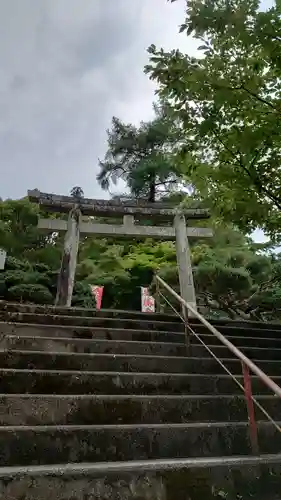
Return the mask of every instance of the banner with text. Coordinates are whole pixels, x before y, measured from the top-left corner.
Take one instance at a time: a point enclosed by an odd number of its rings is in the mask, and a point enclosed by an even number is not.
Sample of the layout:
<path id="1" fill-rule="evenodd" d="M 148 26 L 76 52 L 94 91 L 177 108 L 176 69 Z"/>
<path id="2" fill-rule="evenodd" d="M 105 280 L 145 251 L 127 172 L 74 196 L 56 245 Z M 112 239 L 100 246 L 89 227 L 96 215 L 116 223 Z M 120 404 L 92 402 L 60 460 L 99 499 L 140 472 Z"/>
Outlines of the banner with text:
<path id="1" fill-rule="evenodd" d="M 6 252 L 5 250 L 0 248 L 0 270 L 4 270 L 5 266 L 6 256 Z"/>
<path id="2" fill-rule="evenodd" d="M 155 299 L 151 296 L 149 294 L 148 288 L 142 287 L 141 288 L 141 308 L 142 312 L 155 312 Z"/>
<path id="3" fill-rule="evenodd" d="M 102 299 L 103 294 L 104 286 L 100 286 L 90 285 L 91 291 L 95 299 L 96 305 L 96 309 L 101 309 Z"/>

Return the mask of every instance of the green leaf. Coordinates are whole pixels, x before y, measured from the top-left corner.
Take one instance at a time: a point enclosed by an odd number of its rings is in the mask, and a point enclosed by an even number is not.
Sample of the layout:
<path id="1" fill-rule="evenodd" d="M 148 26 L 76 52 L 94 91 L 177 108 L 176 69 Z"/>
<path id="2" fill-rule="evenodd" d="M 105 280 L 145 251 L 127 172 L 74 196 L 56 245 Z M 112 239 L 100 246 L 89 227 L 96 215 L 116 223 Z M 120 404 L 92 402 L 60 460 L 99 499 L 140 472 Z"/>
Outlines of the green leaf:
<path id="1" fill-rule="evenodd" d="M 187 29 L 187 25 L 185 23 L 181 25 L 179 29 L 179 33 L 181 33 Z"/>

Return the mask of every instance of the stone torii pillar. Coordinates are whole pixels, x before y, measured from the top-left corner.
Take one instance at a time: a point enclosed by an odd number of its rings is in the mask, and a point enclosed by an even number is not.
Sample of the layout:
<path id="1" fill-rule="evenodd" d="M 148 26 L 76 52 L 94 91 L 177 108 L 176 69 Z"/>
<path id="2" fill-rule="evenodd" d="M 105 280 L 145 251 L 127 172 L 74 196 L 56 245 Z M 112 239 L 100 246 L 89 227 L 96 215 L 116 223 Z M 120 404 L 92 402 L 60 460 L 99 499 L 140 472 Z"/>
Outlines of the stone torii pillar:
<path id="1" fill-rule="evenodd" d="M 79 245 L 81 212 L 78 205 L 75 205 L 69 213 L 67 225 L 67 230 L 64 241 L 64 249 L 62 258 L 60 271 L 58 277 L 57 293 L 56 298 L 55 305 L 70 307 L 71 305 L 74 283 L 77 259 Z"/>
<path id="2" fill-rule="evenodd" d="M 179 276 L 180 292 L 181 297 L 197 311 L 196 298 L 192 269 L 191 256 L 187 233 L 187 229 L 185 217 L 183 214 L 176 214 L 174 220 L 174 224 L 176 240 L 176 248 L 178 272 Z M 186 309 L 184 306 L 182 310 L 185 317 L 193 315 L 189 311 L 188 315 Z"/>

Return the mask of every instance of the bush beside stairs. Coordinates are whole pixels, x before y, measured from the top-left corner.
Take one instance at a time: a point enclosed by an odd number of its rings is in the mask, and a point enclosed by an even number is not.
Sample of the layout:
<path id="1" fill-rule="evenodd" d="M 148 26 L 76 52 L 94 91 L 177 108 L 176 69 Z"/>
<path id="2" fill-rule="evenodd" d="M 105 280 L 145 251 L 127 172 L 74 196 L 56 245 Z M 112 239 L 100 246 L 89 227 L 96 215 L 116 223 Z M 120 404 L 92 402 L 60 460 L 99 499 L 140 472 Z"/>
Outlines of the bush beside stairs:
<path id="1" fill-rule="evenodd" d="M 19 500 L 192 500 L 235 499 L 281 500 L 281 433 L 257 410 L 260 455 L 254 456 L 251 449 L 245 399 L 239 388 L 195 338 L 187 345 L 183 323 L 175 316 L 108 310 L 67 309 L 0 302 L 0 499 Z M 281 386 L 281 325 L 229 322 L 215 322 L 216 327 Z M 193 326 L 204 341 L 241 381 L 241 364 L 202 326 L 195 322 Z M 277 422 L 281 420 L 281 400 L 269 392 L 257 377 L 253 377 L 253 391 L 259 401 Z"/>

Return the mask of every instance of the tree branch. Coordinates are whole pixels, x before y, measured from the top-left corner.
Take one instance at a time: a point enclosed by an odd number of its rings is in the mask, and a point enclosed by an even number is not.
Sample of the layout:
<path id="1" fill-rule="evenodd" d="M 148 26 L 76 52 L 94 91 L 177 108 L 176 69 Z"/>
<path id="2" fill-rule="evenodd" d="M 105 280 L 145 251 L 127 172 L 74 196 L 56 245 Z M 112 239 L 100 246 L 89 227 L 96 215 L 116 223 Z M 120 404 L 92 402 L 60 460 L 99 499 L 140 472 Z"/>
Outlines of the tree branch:
<path id="1" fill-rule="evenodd" d="M 281 114 L 279 109 L 274 106 L 271 102 L 261 97 L 248 89 L 243 85 L 240 88 L 246 92 L 260 102 L 261 102 L 272 108 L 272 109 L 276 111 L 280 114 Z"/>
<path id="2" fill-rule="evenodd" d="M 279 199 L 266 188 L 257 177 L 258 176 L 253 176 L 249 170 L 244 164 L 242 158 L 241 152 L 239 150 L 235 153 L 224 143 L 220 137 L 216 132 L 217 131 L 213 131 L 215 136 L 221 144 L 231 155 L 235 160 L 237 162 L 238 159 L 238 164 L 241 168 L 248 176 L 252 181 L 255 186 L 257 187 L 260 192 L 260 193 L 264 193 L 270 199 L 274 202 L 277 207 L 281 210 L 281 199 L 279 202 Z"/>

